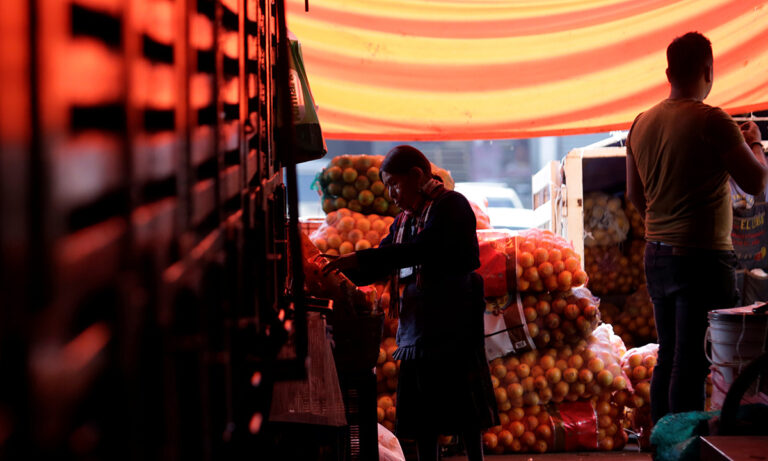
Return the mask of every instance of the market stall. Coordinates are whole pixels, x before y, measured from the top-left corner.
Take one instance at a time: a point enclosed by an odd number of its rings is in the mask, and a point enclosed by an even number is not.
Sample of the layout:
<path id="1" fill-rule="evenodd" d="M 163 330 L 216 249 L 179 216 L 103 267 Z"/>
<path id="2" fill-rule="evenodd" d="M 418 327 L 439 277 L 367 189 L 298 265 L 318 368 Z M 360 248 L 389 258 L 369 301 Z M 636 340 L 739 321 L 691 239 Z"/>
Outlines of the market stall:
<path id="1" fill-rule="evenodd" d="M 627 429 L 632 421 L 627 410 L 642 408 L 647 402 L 646 388 L 642 385 L 636 391 L 632 386 L 633 375 L 646 381 L 652 372 L 652 363 L 643 375 L 621 366 L 627 348 L 607 323 L 600 326 L 600 300 L 590 293 L 587 274 L 580 255 L 570 242 L 550 231 L 534 229 L 517 233 L 493 229 L 479 231 L 481 266 L 478 270 L 485 282 L 486 310 L 485 314 L 486 348 L 495 396 L 500 410 L 501 425 L 491 428 L 483 437 L 488 452 L 537 452 L 622 449 L 627 441 Z M 327 214 L 323 222 L 306 222 L 318 258 L 331 258 L 358 250 L 376 246 L 388 230 L 392 217 L 371 213 L 380 210 L 385 213 L 391 209 L 386 192 L 375 187 L 381 156 L 356 155 L 336 157 L 317 176 L 318 199 L 324 203 Z M 396 394 L 400 362 L 393 358 L 397 320 L 389 318 L 384 322 L 384 333 L 376 361 L 377 419 L 384 428 L 393 431 L 397 410 Z M 391 303 L 389 289 L 383 285 L 374 285 L 377 308 L 386 313 Z M 452 183 L 449 172 L 437 169 L 448 186 Z M 480 229 L 486 220 L 479 206 L 476 211 Z M 445 434 L 444 443 L 455 443 L 454 434 Z M 353 205 L 358 211 L 335 207 L 339 204 Z M 386 202 L 376 209 L 375 200 Z M 376 198 L 362 201 L 369 194 Z"/>

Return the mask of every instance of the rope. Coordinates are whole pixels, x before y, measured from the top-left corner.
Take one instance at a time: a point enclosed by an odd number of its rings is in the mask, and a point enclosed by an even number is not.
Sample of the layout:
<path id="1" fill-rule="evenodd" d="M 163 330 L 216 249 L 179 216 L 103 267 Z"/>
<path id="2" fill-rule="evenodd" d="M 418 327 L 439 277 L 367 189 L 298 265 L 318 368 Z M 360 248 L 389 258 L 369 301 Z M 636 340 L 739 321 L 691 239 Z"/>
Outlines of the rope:
<path id="1" fill-rule="evenodd" d="M 740 349 L 746 327 L 746 313 L 742 313 L 742 326 L 740 334 L 736 344 L 736 351 L 738 358 L 738 374 L 740 374 L 742 370 L 742 366 L 743 366 L 741 353 Z"/>
<path id="2" fill-rule="evenodd" d="M 711 337 L 710 328 L 712 327 L 707 327 L 707 329 L 705 333 L 704 342 L 704 352 L 705 356 L 709 362 L 709 363 L 714 365 L 715 363 L 713 358 L 708 353 L 707 343 L 711 343 Z"/>
<path id="3" fill-rule="evenodd" d="M 738 362 L 719 362 L 714 359 L 713 347 L 710 348 L 711 356 L 707 352 L 707 343 L 713 344 L 712 339 L 711 326 L 707 328 L 704 340 L 705 355 L 707 359 L 712 365 L 712 375 L 713 397 L 718 393 L 724 398 L 730 389 L 723 389 L 722 383 L 726 383 L 730 385 L 727 381 L 721 369 L 727 368 L 738 370 L 734 378 L 742 373 L 742 369 L 745 365 L 742 358 L 741 347 L 743 343 L 745 334 L 747 313 L 745 311 L 742 315 L 742 327 L 739 336 L 735 345 Z M 768 322 L 765 322 L 762 346 L 761 350 L 765 353 L 768 340 Z M 758 383 L 755 389 L 759 389 L 762 376 L 758 376 Z"/>

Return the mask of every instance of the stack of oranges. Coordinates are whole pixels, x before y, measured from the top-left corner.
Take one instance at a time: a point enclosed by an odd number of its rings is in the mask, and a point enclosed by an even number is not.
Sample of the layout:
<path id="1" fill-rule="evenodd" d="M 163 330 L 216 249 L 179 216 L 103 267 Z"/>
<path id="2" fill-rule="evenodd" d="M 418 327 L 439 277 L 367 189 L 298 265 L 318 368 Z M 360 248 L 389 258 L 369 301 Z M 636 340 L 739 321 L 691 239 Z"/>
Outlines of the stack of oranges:
<path id="1" fill-rule="evenodd" d="M 585 405 L 593 410 L 579 416 L 581 427 L 593 427 L 595 436 L 591 445 L 579 448 L 610 450 L 622 448 L 627 441 L 623 429 L 624 405 L 614 401 L 614 396 L 628 388 L 628 379 L 622 371 L 619 360 L 625 348 L 609 325 L 599 326 L 599 301 L 583 286 L 587 281 L 587 273 L 582 269 L 579 257 L 565 240 L 548 231 L 533 228 L 517 235 L 504 235 L 498 232 L 481 234 L 481 267 L 479 271 L 493 291 L 493 297 L 486 297 L 486 315 L 504 315 L 506 326 L 511 329 L 509 309 L 517 310 L 535 349 L 524 352 L 516 345 L 518 353 L 493 359 L 489 365 L 501 424 L 486 431 L 483 438 L 486 449 L 492 453 L 515 452 L 545 452 L 563 448 L 553 434 L 563 431 L 553 416 L 573 405 Z M 501 267 L 506 267 L 506 275 L 498 276 Z"/>
<path id="2" fill-rule="evenodd" d="M 378 422 L 392 432 L 394 433 L 396 413 L 396 393 L 382 393 L 378 395 L 377 404 L 377 416 Z"/>
<path id="3" fill-rule="evenodd" d="M 603 451 L 622 450 L 626 444 L 628 439 L 627 433 L 624 430 L 625 422 L 626 402 L 626 398 L 629 393 L 625 388 L 612 393 L 603 393 L 598 396 L 590 400 L 596 412 L 598 427 L 597 435 L 598 449 Z"/>

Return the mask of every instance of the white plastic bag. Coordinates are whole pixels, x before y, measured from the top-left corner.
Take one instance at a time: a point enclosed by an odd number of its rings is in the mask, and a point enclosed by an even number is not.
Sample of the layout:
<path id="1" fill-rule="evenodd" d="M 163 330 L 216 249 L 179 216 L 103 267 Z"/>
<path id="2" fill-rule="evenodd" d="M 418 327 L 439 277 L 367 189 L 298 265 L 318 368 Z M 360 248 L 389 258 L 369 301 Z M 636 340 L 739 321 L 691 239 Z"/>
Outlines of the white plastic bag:
<path id="1" fill-rule="evenodd" d="M 381 424 L 378 424 L 378 435 L 379 457 L 379 461 L 405 461 L 405 456 L 398 440 L 394 434 Z"/>

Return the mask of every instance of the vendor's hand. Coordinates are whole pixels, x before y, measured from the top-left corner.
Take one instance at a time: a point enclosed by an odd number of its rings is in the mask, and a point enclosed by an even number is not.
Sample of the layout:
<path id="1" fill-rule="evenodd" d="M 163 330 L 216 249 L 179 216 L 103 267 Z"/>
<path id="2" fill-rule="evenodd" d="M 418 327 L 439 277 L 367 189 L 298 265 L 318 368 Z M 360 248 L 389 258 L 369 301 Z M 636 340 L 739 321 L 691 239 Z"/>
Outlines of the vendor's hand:
<path id="1" fill-rule="evenodd" d="M 759 127 L 753 121 L 748 121 L 739 126 L 747 144 L 750 145 L 755 142 L 761 142 L 761 135 Z"/>
<path id="2" fill-rule="evenodd" d="M 330 261 L 322 270 L 323 275 L 326 275 L 331 272 L 337 270 L 343 271 L 349 269 L 353 269 L 358 267 L 358 261 L 356 253 L 352 252 L 341 256 L 336 259 Z"/>

